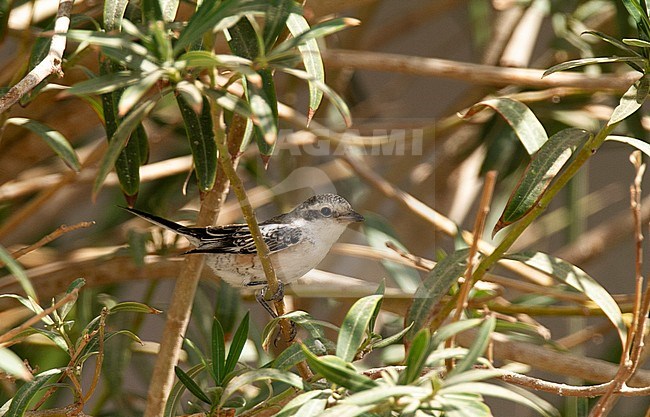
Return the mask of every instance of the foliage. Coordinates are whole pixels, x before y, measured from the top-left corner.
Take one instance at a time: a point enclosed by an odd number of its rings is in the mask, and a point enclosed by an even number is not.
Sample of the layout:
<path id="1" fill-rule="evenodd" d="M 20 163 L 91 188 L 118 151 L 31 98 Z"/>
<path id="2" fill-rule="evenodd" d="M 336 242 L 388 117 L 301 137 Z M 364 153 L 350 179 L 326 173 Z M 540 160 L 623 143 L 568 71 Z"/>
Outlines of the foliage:
<path id="1" fill-rule="evenodd" d="M 117 183 L 129 206 L 139 201 L 159 211 L 183 204 L 179 187 L 204 211 L 218 212 L 224 200 L 226 164 L 240 165 L 232 183 L 242 195 L 241 209 L 275 199 L 280 208 L 286 203 L 281 190 L 334 182 L 299 170 L 308 167 L 337 179 L 336 188 L 356 196 L 369 187 L 376 189 L 353 202 L 373 209 L 363 228 L 367 246 L 339 246 L 336 251 L 373 260 L 363 276 L 388 276 L 376 289 L 347 275 L 331 276 L 325 285 L 299 289 L 322 300 L 270 320 L 264 327 L 247 312 L 242 319 L 239 292 L 223 283 L 202 283 L 193 300 L 193 316 L 179 364 L 174 367 L 175 383 L 164 403 L 164 416 L 195 413 L 211 416 L 490 416 L 492 397 L 506 399 L 544 416 L 559 416 L 558 409 L 535 395 L 541 388 L 560 396 L 600 397 L 590 415 L 607 415 L 621 396 L 647 394 L 647 389 L 631 387 L 631 377 L 639 371 L 650 302 L 650 287 L 643 278 L 640 192 L 644 170 L 639 151 L 650 157 L 642 111 L 650 88 L 650 13 L 646 0 L 621 0 L 618 11 L 621 37 L 588 28 L 580 16 L 596 15 L 600 0 L 586 1 L 570 15 L 558 2 L 536 1 L 517 6 L 529 11 L 552 10 L 554 28 L 565 50 L 581 56 L 552 65 L 543 74 L 547 82 L 572 73 L 556 90 L 493 89 L 458 116 L 420 130 L 449 135 L 471 125 L 475 140 L 453 155 L 443 146 L 408 160 L 406 168 L 392 170 L 384 149 L 398 150 L 395 137 L 351 132 L 354 91 L 340 92 L 339 84 L 360 85 L 344 69 L 326 84 L 324 58 L 336 61 L 337 52 L 326 54 L 324 47 L 360 21 L 349 18 L 312 19 L 309 7 L 292 0 L 229 0 L 182 3 L 174 0 L 105 0 L 99 9 L 71 17 L 71 29 L 33 42 L 27 70 L 33 70 L 59 35 L 69 42 L 62 69 L 83 79 L 45 80 L 20 98 L 28 110 L 55 93 L 63 102 L 77 100 L 99 117 L 106 143 L 85 149 L 88 140 L 59 132 L 52 121 L 22 114 L 3 114 L 3 129 L 34 133 L 63 164 L 49 164 L 42 172 L 58 174 L 56 186 L 30 185 L 43 193 L 30 200 L 20 189 L 13 199 L 0 192 L 0 238 L 30 217 L 66 185 L 92 177 L 92 188 L 82 196 L 97 203 L 93 212 L 104 220 L 101 229 L 81 243 L 116 246 L 56 259 L 67 279 L 79 268 L 84 275 L 61 289 L 61 277 L 50 287 L 33 281 L 40 271 L 16 260 L 25 253 L 0 246 L 0 261 L 9 275 L 1 284 L 15 289 L 0 295 L 1 309 L 17 301 L 23 314 L 0 332 L 0 371 L 10 377 L 0 415 L 21 416 L 34 412 L 141 415 L 144 407 L 127 394 L 127 375 L 154 388 L 148 359 L 132 369 L 135 342 L 145 333 L 142 314 L 158 314 L 150 305 L 159 279 L 184 274 L 170 256 L 185 250 L 165 234 L 129 232 L 129 257 L 112 210 L 117 201 L 103 189 Z M 613 295 L 595 273 L 555 254 L 554 247 L 520 249 L 516 245 L 567 192 L 568 242 L 580 238 L 583 220 L 570 194 L 599 150 L 611 143 L 631 147 L 635 173 L 631 198 L 635 251 L 627 262 L 635 268 L 634 294 Z M 499 363 L 515 360 L 533 368 L 570 376 L 595 375 L 577 365 L 563 373 L 534 356 L 541 351 L 555 358 L 575 358 L 537 320 L 537 316 L 602 316 L 615 339 L 616 362 L 594 388 L 575 381 L 568 385 L 526 376 L 524 366 Z M 433 209 L 433 198 L 424 202 L 434 182 L 412 186 L 435 161 L 442 166 L 435 186 L 463 171 L 458 166 L 472 154 L 480 156 L 483 174 L 498 170 L 497 197 L 481 199 L 473 233 Z M 568 84 L 599 79 L 577 71 L 605 72 L 610 66 L 631 68 L 636 77 L 626 91 L 605 90 L 616 98 L 611 113 L 600 122 L 587 110 L 611 99 Z M 109 283 L 103 290 L 119 292 L 122 280 L 149 279 L 143 300 L 121 302 L 86 287 Z M 324 138 L 338 148 L 330 153 L 296 157 L 291 153 L 306 136 L 312 145 Z M 301 330 L 293 344 L 274 333 L 286 319 Z M 8 12 L 15 4 L 0 6 L 0 35 L 10 36 Z M 487 10 L 480 0 L 468 4 L 476 23 Z M 520 347 L 526 354 L 509 357 L 494 346 Z M 455 240 L 447 245 L 432 236 L 440 230 Z M 486 40 L 483 24 L 475 23 L 473 37 Z M 48 236 L 24 252 L 36 251 L 55 238 Z M 51 348 L 64 359 L 40 362 L 48 353 Z M 381 171 L 412 193 L 389 183 L 374 171 Z M 56 21 L 41 23 L 45 35 L 56 29 Z M 37 340 L 46 345 L 33 356 L 29 351 Z M 173 178 L 144 187 L 156 175 Z M 109 388 L 95 396 L 101 377 Z M 180 159 L 188 163 L 181 169 L 167 167 Z M 37 297 L 43 292 L 53 299 L 48 306 Z M 301 127 L 287 136 L 284 123 Z M 186 136 L 182 144 L 161 137 Z M 588 120 L 573 118 L 572 105 Z M 331 263 L 340 272 L 352 263 Z M 404 139 L 415 150 L 415 133 Z M 399 211 L 383 200 L 400 202 Z M 490 75 L 507 73 L 490 66 Z M 290 184 L 291 174 L 304 185 Z M 506 382 L 524 385 L 531 393 Z M 269 170 L 273 158 L 278 171 Z"/>

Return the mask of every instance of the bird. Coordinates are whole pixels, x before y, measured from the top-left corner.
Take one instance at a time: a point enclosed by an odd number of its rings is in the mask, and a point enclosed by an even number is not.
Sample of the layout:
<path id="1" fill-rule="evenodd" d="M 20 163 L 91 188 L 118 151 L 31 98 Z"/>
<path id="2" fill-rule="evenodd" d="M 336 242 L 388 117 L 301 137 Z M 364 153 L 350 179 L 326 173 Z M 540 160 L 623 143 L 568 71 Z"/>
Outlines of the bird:
<path id="1" fill-rule="evenodd" d="M 336 194 L 327 193 L 313 196 L 286 213 L 275 216 L 259 224 L 261 234 L 269 249 L 270 259 L 279 282 L 278 292 L 272 296 L 271 300 L 282 299 L 284 286 L 295 281 L 317 266 L 325 257 L 335 243 L 350 224 L 364 221 L 364 217 L 355 211 L 346 199 Z M 269 306 L 265 296 L 268 286 L 252 235 L 247 224 L 200 227 L 189 227 L 137 209 L 122 207 L 129 212 L 186 238 L 195 247 L 184 254 L 205 254 L 206 264 L 223 280 L 236 287 L 261 287 L 255 297 L 273 318 L 278 316 Z"/>

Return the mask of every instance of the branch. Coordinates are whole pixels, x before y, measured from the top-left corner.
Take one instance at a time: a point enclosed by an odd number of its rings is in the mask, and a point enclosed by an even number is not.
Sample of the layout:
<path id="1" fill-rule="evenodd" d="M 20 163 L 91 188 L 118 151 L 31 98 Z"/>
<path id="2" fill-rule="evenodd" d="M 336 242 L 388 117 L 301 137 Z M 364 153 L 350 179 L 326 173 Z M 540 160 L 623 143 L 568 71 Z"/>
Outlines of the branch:
<path id="1" fill-rule="evenodd" d="M 602 91 L 624 91 L 640 77 L 640 73 L 631 71 L 620 75 L 610 75 L 590 76 L 585 74 L 565 72 L 553 74 L 547 77 L 542 78 L 544 71 L 539 69 L 507 68 L 441 59 L 354 50 L 330 50 L 322 50 L 323 61 L 329 68 L 350 68 L 355 69 L 454 79 L 475 84 L 504 86 L 511 85 L 522 85 L 538 88 L 558 87 L 562 86 Z"/>
<path id="2" fill-rule="evenodd" d="M 68 31 L 70 23 L 70 16 L 74 0 L 60 0 L 54 27 L 54 34 L 52 38 L 48 55 L 37 65 L 22 79 L 9 90 L 4 96 L 0 98 L 0 114 L 6 111 L 22 97 L 30 91 L 51 74 L 57 74 L 60 78 L 63 74 L 61 66 L 66 45 L 66 38 L 65 33 Z"/>

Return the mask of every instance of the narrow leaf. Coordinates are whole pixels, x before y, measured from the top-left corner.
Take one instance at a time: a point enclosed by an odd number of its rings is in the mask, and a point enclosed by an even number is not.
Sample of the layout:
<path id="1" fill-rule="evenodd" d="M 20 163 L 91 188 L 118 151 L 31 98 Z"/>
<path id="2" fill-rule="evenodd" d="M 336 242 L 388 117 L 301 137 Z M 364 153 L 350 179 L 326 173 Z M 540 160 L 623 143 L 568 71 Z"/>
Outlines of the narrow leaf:
<path id="1" fill-rule="evenodd" d="M 551 182 L 576 150 L 582 147 L 590 138 L 591 134 L 585 130 L 574 128 L 569 128 L 561 131 L 552 136 L 538 152 L 528 166 L 516 188 L 514 189 L 494 230 L 494 234 L 506 226 L 522 218 L 535 206 L 546 190 Z"/>
<path id="2" fill-rule="evenodd" d="M 38 298 L 34 288 L 30 280 L 22 267 L 11 255 L 4 247 L 0 245 L 0 263 L 5 266 L 18 282 L 25 293 L 31 300 L 38 300 Z"/>
<path id="3" fill-rule="evenodd" d="M 104 2 L 103 19 L 103 25 L 104 29 L 108 32 L 121 29 L 121 23 L 128 4 L 128 0 L 107 0 Z"/>
<path id="4" fill-rule="evenodd" d="M 32 375 L 21 358 L 8 348 L 0 347 L 0 370 L 5 374 L 20 379 L 28 381 L 32 380 Z"/>
<path id="5" fill-rule="evenodd" d="M 284 370 L 288 370 L 298 363 L 305 360 L 304 354 L 300 345 L 296 343 L 294 343 L 280 353 L 273 361 L 273 368 Z M 329 351 L 334 351 L 335 347 L 332 342 L 327 339 L 318 339 L 310 337 L 302 341 L 303 343 L 310 351 L 315 352 L 320 355 L 325 355 Z"/>
<path id="6" fill-rule="evenodd" d="M 195 113 L 191 106 L 187 102 L 182 95 L 178 95 L 176 98 L 184 123 L 186 132 L 192 153 L 199 187 L 204 192 L 211 190 L 215 183 L 217 167 L 217 149 L 213 130 L 210 105 L 208 100 L 204 98 L 202 110 L 200 114 Z"/>
<path id="7" fill-rule="evenodd" d="M 237 376 L 230 380 L 224 390 L 220 400 L 220 405 L 222 405 L 237 391 L 255 382 L 262 381 L 277 381 L 282 382 L 302 390 L 305 389 L 304 381 L 298 376 L 290 372 L 273 369 L 256 369 Z"/>
<path id="8" fill-rule="evenodd" d="M 179 367 L 175 365 L 174 370 L 176 375 L 183 385 L 196 397 L 207 404 L 211 404 L 211 400 L 208 396 L 194 380 L 188 375 Z"/>
<path id="9" fill-rule="evenodd" d="M 623 320 L 621 311 L 617 303 L 607 291 L 594 279 L 581 269 L 559 258 L 539 252 L 524 252 L 522 253 L 507 255 L 508 258 L 522 262 L 538 270 L 543 272 L 581 292 L 593 301 L 602 309 L 605 314 L 617 329 L 622 344 L 625 345 L 627 328 Z"/>
<path id="10" fill-rule="evenodd" d="M 216 317 L 213 319 L 211 341 L 212 348 L 211 352 L 212 368 L 216 384 L 221 385 L 226 374 L 225 369 L 225 338 L 224 331 L 219 321 Z"/>
<path id="11" fill-rule="evenodd" d="M 299 13 L 300 9 L 294 0 L 269 0 L 265 21 L 263 33 L 263 37 L 266 51 L 270 49 L 276 41 L 284 29 L 288 18 L 292 10 Z"/>
<path id="12" fill-rule="evenodd" d="M 186 388 L 186 387 L 179 379 L 174 385 L 171 390 L 169 395 L 165 403 L 165 408 L 163 412 L 163 417 L 172 417 L 176 415 L 175 412 L 178 403 Z M 191 379 L 197 376 L 201 372 L 205 369 L 205 365 L 201 363 L 196 365 L 184 372 L 186 376 Z"/>
<path id="13" fill-rule="evenodd" d="M 587 34 L 595 36 L 608 43 L 618 48 L 636 56 L 641 57 L 641 55 L 635 50 L 631 48 L 619 39 L 615 38 L 604 33 L 598 31 L 590 30 L 582 33 L 583 35 Z"/>
<path id="14" fill-rule="evenodd" d="M 154 308 L 142 303 L 129 301 L 130 302 L 121 302 L 113 306 L 109 310 L 111 314 L 119 312 L 128 312 L 150 314 L 161 314 L 162 311 Z"/>
<path id="15" fill-rule="evenodd" d="M 112 92 L 133 84 L 142 78 L 141 74 L 128 71 L 117 71 L 86 80 L 75 84 L 66 90 L 66 93 L 78 95 L 101 94 Z"/>
<path id="16" fill-rule="evenodd" d="M 279 413 L 275 414 L 275 417 L 289 417 L 297 415 L 296 412 L 300 407 L 314 399 L 321 397 L 325 395 L 329 396 L 331 394 L 331 390 L 312 390 L 299 394 L 294 398 L 289 401 L 282 409 Z M 291 345 L 296 346 L 297 344 Z"/>
<path id="17" fill-rule="evenodd" d="M 148 114 L 152 111 L 156 104 L 155 99 L 150 99 L 139 104 L 124 118 L 115 132 L 109 144 L 107 151 L 102 160 L 95 180 L 93 186 L 93 198 L 96 198 L 103 184 L 106 177 L 114 165 L 131 134 Z"/>
<path id="18" fill-rule="evenodd" d="M 614 110 L 608 122 L 608 126 L 614 125 L 620 122 L 638 110 L 644 103 L 647 97 L 650 84 L 650 79 L 645 75 L 634 83 L 624 94 L 621 98 L 618 106 Z"/>
<path id="19" fill-rule="evenodd" d="M 643 67 L 645 62 L 645 58 L 639 57 L 629 57 L 604 57 L 586 58 L 567 61 L 553 66 L 543 73 L 543 77 L 547 76 L 556 72 L 562 71 L 579 67 L 596 64 L 621 63 L 635 64 L 639 66 Z"/>
<path id="20" fill-rule="evenodd" d="M 308 39 L 298 47 L 305 70 L 309 74 L 312 79 L 317 80 L 324 84 L 325 82 L 325 75 L 324 66 L 317 40 L 315 39 Z M 322 100 L 323 94 L 322 90 L 317 87 L 313 81 L 308 80 L 309 90 L 309 102 L 308 125 L 319 107 Z M 288 18 L 286 23 L 289 30 L 294 37 L 309 30 L 309 26 L 306 19 L 302 16 L 295 13 L 291 13 Z"/>
<path id="21" fill-rule="evenodd" d="M 639 150 L 644 153 L 648 156 L 650 156 L 650 143 L 635 138 L 624 136 L 615 135 L 611 135 L 606 138 L 606 141 L 615 141 L 628 144 Z"/>
<path id="22" fill-rule="evenodd" d="M 144 95 L 153 87 L 163 75 L 162 71 L 154 71 L 145 75 L 136 83 L 126 88 L 123 92 L 118 105 L 118 114 L 123 117 L 135 104 L 139 102 Z"/>
<path id="23" fill-rule="evenodd" d="M 78 172 L 81 167 L 79 160 L 74 150 L 66 138 L 59 132 L 40 122 L 25 118 L 16 117 L 6 120 L 5 124 L 12 124 L 17 126 L 21 126 L 30 130 L 41 137 L 47 144 L 65 163 L 70 168 Z"/>
<path id="24" fill-rule="evenodd" d="M 4 417 L 23 417 L 29 407 L 30 402 L 34 399 L 37 394 L 47 383 L 53 376 L 61 374 L 64 370 L 63 369 L 55 368 L 42 372 L 37 375 L 30 381 L 21 386 L 15 394 L 7 412 Z"/>
<path id="25" fill-rule="evenodd" d="M 465 249 L 452 253 L 438 263 L 424 280 L 416 292 L 411 306 L 409 309 L 405 318 L 405 325 L 413 324 L 411 331 L 407 333 L 407 340 L 412 339 L 415 334 L 426 325 L 434 309 L 444 295 L 446 295 L 452 285 L 464 272 L 466 268 L 466 262 L 469 251 Z"/>
<path id="26" fill-rule="evenodd" d="M 362 298 L 354 303 L 344 318 L 338 338 L 337 342 L 336 355 L 347 362 L 354 360 L 358 349 L 364 341 L 367 328 L 377 305 L 382 299 L 382 295 L 373 295 Z"/>
<path id="27" fill-rule="evenodd" d="M 449 377 L 462 373 L 470 369 L 475 364 L 477 360 L 485 351 L 490 342 L 490 335 L 494 330 L 496 323 L 496 318 L 493 316 L 489 316 L 480 328 L 474 342 L 463 359 L 457 363 L 453 370 L 449 373 Z"/>
<path id="28" fill-rule="evenodd" d="M 545 129 L 531 110 L 524 104 L 518 101 L 508 98 L 503 97 L 483 101 L 472 106 L 462 117 L 466 119 L 487 108 L 491 108 L 497 112 L 512 128 L 530 156 L 538 151 L 548 139 Z"/>
<path id="29" fill-rule="evenodd" d="M 269 157 L 272 155 L 277 138 L 278 130 L 278 117 L 277 102 L 273 77 L 272 73 L 269 69 L 257 71 L 262 78 L 262 85 L 258 86 L 249 79 L 246 84 L 247 92 L 251 110 L 255 116 L 256 136 L 258 147 L 262 155 Z"/>
<path id="30" fill-rule="evenodd" d="M 249 326 L 249 313 L 247 312 L 237 329 L 235 333 L 226 359 L 224 371 L 224 376 L 233 371 L 238 361 L 247 339 Z"/>
<path id="31" fill-rule="evenodd" d="M 342 117 L 344 122 L 347 127 L 351 127 L 352 121 L 351 114 L 349 109 L 342 97 L 326 84 L 315 78 L 311 75 L 304 71 L 295 69 L 282 67 L 281 70 L 289 74 L 310 82 L 317 88 L 323 92 L 323 93 L 334 106 Z"/>
<path id="32" fill-rule="evenodd" d="M 354 392 L 366 390 L 377 386 L 377 383 L 373 380 L 356 372 L 352 366 L 337 356 L 331 356 L 329 355 L 318 357 L 302 345 L 303 352 L 311 369 L 333 383 L 344 387 Z"/>
<path id="33" fill-rule="evenodd" d="M 412 383 L 419 377 L 428 356 L 431 351 L 430 346 L 431 335 L 427 328 L 423 328 L 414 337 L 410 346 L 405 362 L 406 368 L 400 376 L 399 381 L 400 385 L 407 385 Z"/>

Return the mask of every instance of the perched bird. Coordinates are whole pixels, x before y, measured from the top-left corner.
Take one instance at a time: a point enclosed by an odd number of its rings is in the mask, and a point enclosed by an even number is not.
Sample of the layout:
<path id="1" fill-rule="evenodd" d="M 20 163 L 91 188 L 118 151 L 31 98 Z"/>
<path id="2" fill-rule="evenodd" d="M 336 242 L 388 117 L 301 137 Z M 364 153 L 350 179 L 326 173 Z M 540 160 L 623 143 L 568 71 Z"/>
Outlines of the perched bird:
<path id="1" fill-rule="evenodd" d="M 322 194 L 311 197 L 287 213 L 276 216 L 259 224 L 261 233 L 270 251 L 270 258 L 278 279 L 281 283 L 288 284 L 300 278 L 319 264 L 350 223 L 364 221 L 363 216 L 353 210 L 349 202 L 339 195 L 331 194 Z M 202 253 L 206 255 L 206 264 L 221 278 L 233 286 L 262 287 L 257 294 L 257 299 L 272 316 L 276 316 L 264 298 L 267 283 L 249 227 L 244 224 L 202 227 L 187 227 L 154 215 L 131 208 L 124 208 L 130 212 L 150 222 L 172 231 L 188 239 L 195 248 L 185 253 L 190 254 Z M 281 284 L 279 294 L 275 294 L 273 299 L 279 299 L 283 296 Z"/>

